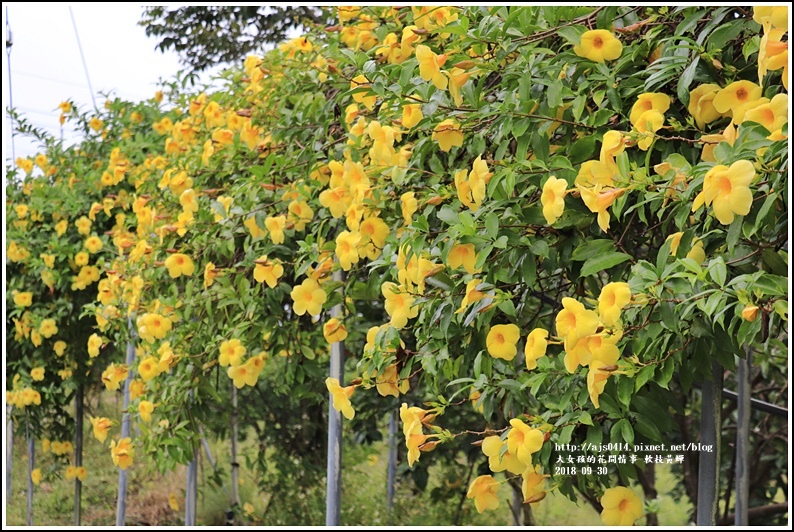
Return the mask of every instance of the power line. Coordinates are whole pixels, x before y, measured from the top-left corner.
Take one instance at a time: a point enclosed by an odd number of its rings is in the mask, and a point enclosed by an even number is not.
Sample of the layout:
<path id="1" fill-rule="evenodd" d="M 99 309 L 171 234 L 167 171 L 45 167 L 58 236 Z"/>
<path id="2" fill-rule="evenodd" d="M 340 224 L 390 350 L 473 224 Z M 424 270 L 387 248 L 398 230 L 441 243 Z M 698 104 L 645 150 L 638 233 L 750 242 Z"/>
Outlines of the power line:
<path id="1" fill-rule="evenodd" d="M 19 75 L 52 82 L 73 86 L 81 88 L 86 88 L 85 84 L 75 82 L 60 80 L 36 74 L 14 70 Z"/>
<path id="2" fill-rule="evenodd" d="M 78 31 L 73 13 L 72 7 L 69 5 L 69 10 L 75 33 L 78 46 L 89 88 L 92 101 L 95 109 L 97 109 L 94 93 L 91 83 L 83 51 L 80 40 Z"/>

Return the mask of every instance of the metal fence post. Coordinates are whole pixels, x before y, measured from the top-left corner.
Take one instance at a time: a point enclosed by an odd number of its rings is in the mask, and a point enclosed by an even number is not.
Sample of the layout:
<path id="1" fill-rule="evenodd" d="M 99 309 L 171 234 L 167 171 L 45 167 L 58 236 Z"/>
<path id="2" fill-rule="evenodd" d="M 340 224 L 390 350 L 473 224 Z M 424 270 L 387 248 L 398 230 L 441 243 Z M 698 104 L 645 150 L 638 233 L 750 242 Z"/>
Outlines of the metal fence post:
<path id="1" fill-rule="evenodd" d="M 389 454 L 387 474 L 387 506 L 388 512 L 392 510 L 394 502 L 397 461 L 397 420 L 398 414 L 396 409 L 391 411 L 389 421 Z"/>
<path id="2" fill-rule="evenodd" d="M 83 441 L 84 393 L 84 386 L 81 382 L 78 386 L 75 397 L 75 420 L 76 424 L 75 431 L 75 467 L 82 467 Z M 74 522 L 75 526 L 80 526 L 81 522 L 81 495 L 82 481 L 76 477 L 75 480 L 74 506 Z"/>
<path id="3" fill-rule="evenodd" d="M 697 526 L 715 526 L 718 507 L 720 445 L 721 441 L 721 416 L 722 412 L 721 395 L 723 383 L 723 368 L 714 357 L 711 364 L 711 379 L 704 382 L 702 388 L 702 404 L 700 426 L 700 440 L 701 448 L 699 454 L 698 487 L 696 521 Z M 704 451 L 710 446 L 712 452 Z"/>
<path id="4" fill-rule="evenodd" d="M 26 409 L 26 434 L 28 458 L 28 469 L 27 494 L 26 517 L 26 526 L 33 526 L 33 486 L 32 473 L 35 467 L 35 451 L 34 440 L 30 431 L 30 424 L 28 411 Z"/>
<path id="5" fill-rule="evenodd" d="M 738 358 L 737 363 L 738 396 L 737 407 L 736 452 L 736 479 L 735 526 L 746 526 L 750 523 L 748 518 L 749 500 L 749 478 L 750 452 L 751 376 L 752 350 L 749 345 L 745 345 L 746 359 Z"/>
<path id="6" fill-rule="evenodd" d="M 326 520 L 326 526 L 339 526 L 341 521 L 341 508 L 340 504 L 341 486 L 341 431 L 342 423 L 341 412 L 336 411 L 333 407 L 332 397 L 329 392 L 328 440 L 327 475 Z M 344 352 L 344 342 L 336 342 L 331 345 L 330 377 L 338 379 L 341 386 L 343 382 Z M 333 307 L 331 311 L 332 317 L 341 317 L 343 312 L 341 303 Z M 342 270 L 337 270 L 333 275 L 333 281 L 343 281 Z"/>
<path id="7" fill-rule="evenodd" d="M 127 411 L 130 401 L 130 386 L 133 379 L 133 372 L 132 367 L 135 357 L 135 347 L 132 340 L 133 330 L 132 317 L 128 318 L 128 326 L 130 334 L 130 339 L 127 344 L 126 361 L 129 371 L 124 385 L 123 402 L 123 411 L 121 427 L 121 440 L 130 436 L 130 416 Z M 125 526 L 127 483 L 127 471 L 120 468 L 117 501 L 116 526 Z"/>

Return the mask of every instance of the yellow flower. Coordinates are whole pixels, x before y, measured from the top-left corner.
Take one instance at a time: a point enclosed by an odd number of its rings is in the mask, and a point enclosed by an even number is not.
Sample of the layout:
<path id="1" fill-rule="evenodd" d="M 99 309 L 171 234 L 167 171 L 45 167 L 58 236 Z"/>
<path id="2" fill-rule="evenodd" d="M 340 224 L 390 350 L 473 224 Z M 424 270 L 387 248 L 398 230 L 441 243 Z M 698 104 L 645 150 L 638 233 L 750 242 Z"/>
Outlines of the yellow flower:
<path id="1" fill-rule="evenodd" d="M 763 83 L 763 78 L 767 73 L 768 70 L 777 70 L 783 67 L 782 80 L 785 89 L 788 90 L 788 41 L 782 41 L 783 37 L 787 34 L 787 30 L 777 29 L 772 29 L 765 32 L 759 45 L 758 66 L 759 85 Z"/>
<path id="2" fill-rule="evenodd" d="M 307 313 L 312 316 L 318 316 L 322 309 L 322 305 L 327 301 L 327 295 L 316 280 L 308 278 L 303 281 L 301 285 L 294 286 L 290 294 L 293 301 L 293 309 L 296 314 L 301 316 Z"/>
<path id="3" fill-rule="evenodd" d="M 719 112 L 724 114 L 731 113 L 734 119 L 738 121 L 741 120 L 745 107 L 746 107 L 762 97 L 762 88 L 758 85 L 750 81 L 744 80 L 740 80 L 732 83 L 719 91 L 713 100 L 713 106 Z"/>
<path id="4" fill-rule="evenodd" d="M 90 128 L 97 132 L 103 128 L 104 124 L 102 120 L 97 117 L 92 117 L 89 123 Z"/>
<path id="5" fill-rule="evenodd" d="M 402 379 L 400 381 L 396 363 L 386 367 L 383 372 L 378 378 L 376 382 L 376 388 L 379 394 L 384 397 L 390 395 L 395 397 L 399 397 L 400 393 L 406 393 L 409 389 L 409 383 L 408 379 Z"/>
<path id="6" fill-rule="evenodd" d="M 579 338 L 594 334 L 599 324 L 599 319 L 597 314 L 593 311 L 585 309 L 583 304 L 572 298 L 566 297 L 562 299 L 563 309 L 558 314 L 555 321 L 558 336 L 565 336 L 571 338 L 571 342 L 575 344 Z"/>
<path id="7" fill-rule="evenodd" d="M 138 409 L 140 416 L 142 420 L 147 423 L 151 422 L 151 414 L 153 413 L 155 406 L 154 404 L 148 401 L 142 400 L 139 404 Z"/>
<path id="8" fill-rule="evenodd" d="M 13 299 L 16 306 L 21 307 L 26 307 L 32 305 L 32 292 L 19 292 L 15 291 L 13 295 Z"/>
<path id="9" fill-rule="evenodd" d="M 343 270 L 348 271 L 353 267 L 351 266 L 359 261 L 358 245 L 361 239 L 361 234 L 356 231 L 353 232 L 343 231 L 336 237 L 336 244 L 335 253 Z"/>
<path id="10" fill-rule="evenodd" d="M 532 503 L 534 507 L 544 498 L 546 493 L 545 488 L 545 480 L 550 475 L 542 475 L 540 464 L 533 467 L 531 466 L 526 468 L 522 475 L 522 494 L 524 499 L 524 503 Z"/>
<path id="11" fill-rule="evenodd" d="M 204 274 L 203 285 L 205 289 L 210 287 L 213 283 L 215 278 L 219 275 L 219 271 L 215 269 L 215 263 L 209 262 L 205 265 Z"/>
<path id="12" fill-rule="evenodd" d="M 748 305 L 742 310 L 741 314 L 742 318 L 747 321 L 752 322 L 756 320 L 759 311 L 759 307 L 755 305 Z"/>
<path id="13" fill-rule="evenodd" d="M 99 351 L 103 343 L 103 341 L 101 337 L 94 332 L 88 339 L 88 352 L 90 357 L 93 358 L 99 355 Z"/>
<path id="14" fill-rule="evenodd" d="M 391 318 L 390 324 L 397 329 L 401 329 L 405 327 L 409 319 L 415 318 L 418 314 L 419 309 L 413 305 L 414 297 L 392 282 L 385 282 L 382 286 L 382 294 L 386 300 L 384 305 L 386 311 Z"/>
<path id="15" fill-rule="evenodd" d="M 168 502 L 169 506 L 173 511 L 177 512 L 180 508 L 179 503 L 177 499 L 175 494 L 172 492 L 168 494 Z"/>
<path id="16" fill-rule="evenodd" d="M 372 110 L 377 99 L 377 95 L 369 95 L 369 90 L 360 90 L 352 94 L 353 100 L 358 103 L 362 103 L 367 109 Z M 351 80 L 350 89 L 369 89 L 370 85 L 369 80 L 362 73 Z"/>
<path id="17" fill-rule="evenodd" d="M 55 351 L 56 356 L 61 357 L 64 353 L 67 346 L 67 345 L 64 341 L 60 340 L 59 340 L 54 343 L 53 347 L 54 353 Z"/>
<path id="18" fill-rule="evenodd" d="M 66 231 L 68 227 L 68 221 L 64 219 L 56 223 L 55 228 L 57 236 L 62 236 Z M 90 225 L 89 227 L 89 232 L 90 230 Z"/>
<path id="19" fill-rule="evenodd" d="M 330 318 L 323 326 L 323 333 L 326 340 L 329 344 L 343 341 L 347 336 L 347 331 L 343 323 L 337 318 Z"/>
<path id="20" fill-rule="evenodd" d="M 452 119 L 446 119 L 440 123 L 435 127 L 431 138 L 438 142 L 440 149 L 445 152 L 449 152 L 452 147 L 455 146 L 462 147 L 464 136 L 458 123 Z"/>
<path id="21" fill-rule="evenodd" d="M 253 239 L 258 239 L 264 237 L 267 233 L 259 227 L 254 216 L 251 216 L 244 221 L 244 225 L 249 231 Z"/>
<path id="22" fill-rule="evenodd" d="M 125 365 L 110 364 L 102 374 L 101 378 L 107 389 L 113 391 L 118 390 L 121 383 L 127 378 L 128 372 L 127 366 Z"/>
<path id="23" fill-rule="evenodd" d="M 121 439 L 117 444 L 115 440 L 111 440 L 111 444 L 110 446 L 112 459 L 114 464 L 124 470 L 126 470 L 133 463 L 134 455 L 133 447 L 131 442 L 131 438 L 128 437 Z"/>
<path id="24" fill-rule="evenodd" d="M 150 380 L 156 377 L 160 374 L 158 361 L 154 356 L 149 356 L 142 360 L 138 366 L 138 372 L 144 382 L 148 382 Z"/>
<path id="25" fill-rule="evenodd" d="M 519 419 L 511 419 L 510 422 L 512 428 L 509 430 L 507 438 L 507 445 L 509 452 L 518 458 L 518 460 L 526 466 L 532 466 L 532 455 L 540 450 L 544 442 L 544 435 L 540 430 L 531 428 Z"/>
<path id="26" fill-rule="evenodd" d="M 284 231 L 286 227 L 286 217 L 282 215 L 283 216 L 267 217 L 265 221 L 265 225 L 268 231 L 273 244 L 282 244 L 285 239 Z"/>
<path id="27" fill-rule="evenodd" d="M 599 297 L 599 306 L 598 304 L 600 318 L 606 327 L 610 327 L 616 324 L 620 316 L 620 311 L 631 301 L 631 293 L 628 284 L 623 282 L 610 282 L 603 288 Z"/>
<path id="28" fill-rule="evenodd" d="M 447 264 L 449 268 L 456 269 L 462 266 L 468 274 L 474 274 L 478 272 L 475 267 L 477 256 L 474 244 L 456 244 L 451 248 L 447 257 Z"/>
<path id="29" fill-rule="evenodd" d="M 493 510 L 499 507 L 498 491 L 501 484 L 490 475 L 480 475 L 471 484 L 467 493 L 467 498 L 474 499 L 475 505 L 480 514 L 485 510 Z"/>
<path id="30" fill-rule="evenodd" d="M 704 84 L 697 87 L 690 92 L 690 100 L 688 110 L 695 120 L 698 128 L 702 129 L 708 124 L 723 116 L 714 106 L 713 100 L 721 88 L 715 84 Z"/>
<path id="31" fill-rule="evenodd" d="M 607 60 L 614 60 L 621 56 L 623 47 L 621 42 L 609 31 L 605 30 L 589 30 L 583 34 L 579 45 L 574 46 L 574 53 L 579 56 L 595 62 L 603 63 Z"/>
<path id="32" fill-rule="evenodd" d="M 97 235 L 93 235 L 87 239 L 84 243 L 84 247 L 88 250 L 89 253 L 93 254 L 98 252 L 103 246 L 103 242 Z"/>
<path id="33" fill-rule="evenodd" d="M 266 255 L 262 255 L 256 262 L 254 272 L 254 278 L 258 283 L 266 282 L 270 288 L 274 288 L 277 284 L 279 279 L 283 274 L 284 270 L 281 262 L 277 260 L 269 261 Z"/>
<path id="34" fill-rule="evenodd" d="M 380 255 L 390 231 L 388 226 L 380 217 L 374 216 L 369 216 L 360 222 L 358 230 L 361 235 L 361 239 L 358 244 L 359 251 L 359 255 L 365 255 L 371 260 L 377 259 Z"/>
<path id="35" fill-rule="evenodd" d="M 49 338 L 58 333 L 58 328 L 56 324 L 54 319 L 44 319 L 41 323 L 39 329 L 39 333 L 45 338 Z"/>
<path id="36" fill-rule="evenodd" d="M 537 359 L 546 355 L 546 352 L 548 343 L 547 339 L 549 334 L 547 330 L 540 328 L 535 328 L 528 336 L 526 342 L 524 351 L 525 355 L 527 369 L 530 370 L 537 368 Z"/>
<path id="37" fill-rule="evenodd" d="M 355 386 L 349 386 L 342 388 L 338 379 L 328 377 L 325 382 L 327 388 L 332 397 L 334 409 L 341 412 L 348 420 L 352 420 L 355 415 L 355 412 L 350 401 L 350 398 L 355 390 Z"/>
<path id="38" fill-rule="evenodd" d="M 567 182 L 563 179 L 559 179 L 552 175 L 544 184 L 541 198 L 541 202 L 543 209 L 543 214 L 548 224 L 551 225 L 561 216 L 564 210 L 564 198 L 566 194 Z"/>
<path id="39" fill-rule="evenodd" d="M 40 483 L 42 476 L 42 474 L 40 468 L 36 468 L 31 471 L 30 477 L 31 476 L 32 483 L 38 486 Z"/>
<path id="40" fill-rule="evenodd" d="M 626 487 L 620 486 L 606 489 L 600 501 L 603 509 L 600 515 L 604 524 L 608 526 L 631 526 L 643 515 L 642 502 L 632 490 Z"/>
<path id="41" fill-rule="evenodd" d="M 436 88 L 440 90 L 446 90 L 448 81 L 447 77 L 442 73 L 440 69 L 446 61 L 446 54 L 438 55 L 431 51 L 430 48 L 424 45 L 418 45 L 416 48 L 416 57 L 419 64 L 420 75 L 423 80 L 428 81 L 432 81 Z"/>
<path id="42" fill-rule="evenodd" d="M 250 515 L 254 513 L 255 509 L 251 503 L 246 502 L 243 506 L 243 511 L 244 511 L 246 515 Z M 239 480 L 242 482 L 242 479 Z"/>
<path id="43" fill-rule="evenodd" d="M 686 258 L 691 258 L 700 264 L 705 261 L 705 253 L 703 243 L 698 237 L 693 237 L 690 251 L 687 253 Z M 684 232 L 678 232 L 668 236 L 666 240 L 671 240 L 671 244 L 670 249 L 671 255 L 676 255 L 683 233 Z"/>
<path id="44" fill-rule="evenodd" d="M 465 295 L 460 307 L 455 313 L 460 313 L 464 311 L 467 306 L 471 304 L 484 298 L 485 294 L 477 290 L 476 288 L 482 281 L 479 279 L 473 279 L 467 283 Z"/>
<path id="45" fill-rule="evenodd" d="M 788 29 L 788 6 L 753 6 L 753 20 L 762 25 L 766 31 L 770 28 L 778 28 L 784 30 Z"/>
<path id="46" fill-rule="evenodd" d="M 630 111 L 630 123 L 636 127 L 643 113 L 653 110 L 662 115 L 670 108 L 670 97 L 663 93 L 644 93 L 639 95 L 637 100 Z"/>
<path id="47" fill-rule="evenodd" d="M 195 270 L 194 263 L 190 257 L 181 253 L 173 253 L 165 260 L 165 265 L 171 278 L 177 278 L 183 275 L 188 276 L 192 276 Z"/>
<path id="48" fill-rule="evenodd" d="M 104 443 L 108 435 L 108 432 L 112 425 L 112 421 L 105 417 L 95 417 L 91 416 L 90 421 L 93 427 L 93 433 L 95 437 L 100 443 Z"/>
<path id="49" fill-rule="evenodd" d="M 752 162 L 745 160 L 740 160 L 727 167 L 723 165 L 717 165 L 707 172 L 703 184 L 703 189 L 694 200 L 692 211 L 696 211 L 704 204 L 713 206 L 714 214 L 721 224 L 728 225 L 733 221 L 735 213 L 743 216 L 748 214 L 752 206 L 753 197 L 749 187 L 750 182 L 755 178 L 755 170 Z"/>
<path id="50" fill-rule="evenodd" d="M 602 190 L 601 184 L 592 188 L 578 187 L 582 199 L 591 212 L 596 213 L 599 227 L 605 232 L 609 229 L 610 221 L 610 216 L 607 210 L 614 202 L 618 198 L 625 192 L 626 188 Z"/>
<path id="51" fill-rule="evenodd" d="M 647 151 L 652 143 L 656 132 L 664 125 L 664 115 L 656 110 L 652 109 L 642 113 L 636 120 L 635 127 L 639 134 L 639 139 L 637 145 L 642 151 Z"/>
<path id="52" fill-rule="evenodd" d="M 36 367 L 31 370 L 30 374 L 31 378 L 35 381 L 42 381 L 44 380 L 45 372 L 45 368 L 43 367 Z"/>
<path id="53" fill-rule="evenodd" d="M 590 363 L 587 378 L 587 386 L 590 398 L 593 404 L 596 408 L 600 408 L 599 401 L 600 394 L 603 393 L 607 380 L 612 372 L 601 368 L 608 368 L 613 365 L 599 359 L 594 356 Z"/>
<path id="54" fill-rule="evenodd" d="M 762 104 L 746 111 L 743 117 L 743 122 L 749 121 L 758 123 L 762 125 L 770 132 L 774 132 L 781 129 L 788 121 L 788 94 L 776 94 L 770 102 Z"/>
<path id="55" fill-rule="evenodd" d="M 413 214 L 418 210 L 418 203 L 415 197 L 415 193 L 412 191 L 402 193 L 400 200 L 401 200 L 401 209 L 404 221 L 404 225 L 407 226 L 411 225 Z"/>
<path id="56" fill-rule="evenodd" d="M 517 456 L 506 449 L 506 442 L 502 440 L 499 436 L 490 436 L 483 439 L 481 447 L 483 452 L 489 459 L 489 466 L 492 472 L 497 473 L 497 472 L 508 471 L 514 474 L 521 474 L 527 466 L 518 460 Z"/>
<path id="57" fill-rule="evenodd" d="M 420 104 L 409 104 L 403 106 L 402 118 L 401 122 L 403 127 L 408 130 L 412 128 L 416 125 L 423 119 L 423 115 Z"/>
<path id="58" fill-rule="evenodd" d="M 491 356 L 509 361 L 513 359 L 517 353 L 517 343 L 520 337 L 520 329 L 514 324 L 505 324 L 501 325 L 496 325 L 491 328 L 487 336 L 486 341 L 487 350 Z"/>
<path id="59" fill-rule="evenodd" d="M 219 364 L 222 366 L 239 366 L 242 362 L 242 358 L 246 352 L 246 348 L 241 343 L 240 339 L 230 339 L 232 340 L 222 342 L 220 349 Z"/>
<path id="60" fill-rule="evenodd" d="M 345 22 L 351 20 L 355 18 L 359 15 L 361 8 L 360 6 L 337 6 L 337 14 L 340 22 Z"/>

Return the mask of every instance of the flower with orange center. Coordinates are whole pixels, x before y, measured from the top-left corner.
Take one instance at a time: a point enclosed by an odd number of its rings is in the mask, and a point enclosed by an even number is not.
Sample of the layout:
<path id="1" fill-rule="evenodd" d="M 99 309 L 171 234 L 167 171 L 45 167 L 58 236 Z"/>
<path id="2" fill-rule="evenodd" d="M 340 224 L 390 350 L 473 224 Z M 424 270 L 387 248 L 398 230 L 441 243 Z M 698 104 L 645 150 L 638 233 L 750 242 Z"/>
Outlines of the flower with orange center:
<path id="1" fill-rule="evenodd" d="M 598 304 L 600 318 L 605 326 L 610 327 L 616 324 L 620 316 L 620 310 L 631 301 L 631 294 L 628 283 L 620 282 L 610 282 L 603 288 L 599 297 L 599 306 Z"/>
<path id="2" fill-rule="evenodd" d="M 623 45 L 610 31 L 601 29 L 586 31 L 581 37 L 580 44 L 574 46 L 574 53 L 579 56 L 590 60 L 594 62 L 602 63 L 608 60 L 613 60 L 619 58 L 622 53 Z"/>
<path id="3" fill-rule="evenodd" d="M 320 286 L 318 282 L 310 278 L 303 280 L 302 285 L 294 286 L 291 292 L 291 297 L 293 300 L 293 310 L 299 316 L 307 313 L 312 316 L 318 316 L 322 309 L 322 305 L 327 301 L 327 296 L 324 290 Z"/>
<path id="4" fill-rule="evenodd" d="M 220 349 L 220 353 L 218 361 L 221 366 L 239 366 L 242 362 L 242 358 L 246 352 L 246 348 L 241 343 L 240 339 L 230 339 L 232 340 L 222 342 Z"/>
<path id="5" fill-rule="evenodd" d="M 455 244 L 450 250 L 447 259 L 447 266 L 452 269 L 463 267 L 467 273 L 472 274 L 478 273 L 478 271 L 475 267 L 477 256 L 474 244 Z"/>
<path id="6" fill-rule="evenodd" d="M 157 359 L 153 356 L 149 356 L 142 360 L 138 366 L 138 372 L 145 383 L 152 379 L 156 377 L 160 374 L 159 364 Z"/>
<path id="7" fill-rule="evenodd" d="M 519 419 L 510 419 L 511 428 L 507 436 L 507 446 L 510 453 L 517 457 L 520 462 L 526 466 L 532 466 L 532 455 L 540 450 L 544 442 L 544 434 L 538 429 L 533 429 Z"/>
<path id="8" fill-rule="evenodd" d="M 335 253 L 343 270 L 348 271 L 353 267 L 351 266 L 359 261 L 358 245 L 361 240 L 361 234 L 356 231 L 353 232 L 343 231 L 336 237 L 336 244 Z"/>
<path id="9" fill-rule="evenodd" d="M 634 493 L 630 488 L 619 486 L 620 487 L 609 488 L 605 491 L 600 501 L 603 509 L 600 515 L 602 520 L 605 525 L 613 527 L 622 526 L 632 526 L 636 520 L 642 517 L 643 513 L 642 502 Z"/>
<path id="10" fill-rule="evenodd" d="M 615 173 L 614 169 L 598 160 L 592 160 L 582 163 L 574 184 L 578 187 L 592 187 L 599 183 L 605 187 L 610 187 L 614 186 L 614 177 Z"/>
<path id="11" fill-rule="evenodd" d="M 591 188 L 579 187 L 578 189 L 585 204 L 593 213 L 597 213 L 598 217 L 598 225 L 604 232 L 608 231 L 610 223 L 610 216 L 607 210 L 614 202 L 618 198 L 626 191 L 626 188 L 602 190 L 601 184 Z"/>
<path id="12" fill-rule="evenodd" d="M 402 118 L 401 122 L 403 127 L 407 130 L 409 130 L 419 123 L 422 119 L 423 115 L 420 104 L 408 104 L 403 106 Z"/>
<path id="13" fill-rule="evenodd" d="M 771 133 L 780 130 L 788 121 L 788 95 L 784 94 L 777 94 L 767 103 L 762 104 L 746 111 L 743 118 L 743 123 L 748 121 L 758 123 L 762 125 Z"/>
<path id="14" fill-rule="evenodd" d="M 102 249 L 103 243 L 101 239 L 97 235 L 92 235 L 84 242 L 84 246 L 88 251 L 88 252 L 92 254 L 96 253 Z"/>
<path id="15" fill-rule="evenodd" d="M 183 275 L 188 276 L 192 276 L 195 270 L 194 263 L 190 257 L 181 253 L 173 253 L 165 260 L 165 265 L 171 278 L 177 278 Z"/>
<path id="16" fill-rule="evenodd" d="M 703 184 L 703 189 L 696 197 L 693 203 L 692 212 L 697 211 L 703 203 L 713 207 L 714 213 L 720 223 L 727 225 L 731 224 L 736 214 L 744 216 L 748 214 L 752 206 L 753 196 L 748 186 L 756 176 L 752 162 L 745 160 L 740 160 L 727 167 L 723 165 L 717 165 L 707 172 Z"/>
<path id="17" fill-rule="evenodd" d="M 345 212 L 350 205 L 350 196 L 348 190 L 343 186 L 337 186 L 339 187 L 330 188 L 321 192 L 319 198 L 321 205 L 329 209 L 332 217 L 337 218 L 344 216 Z"/>
<path id="18" fill-rule="evenodd" d="M 54 319 L 44 319 L 41 323 L 38 332 L 45 338 L 49 338 L 58 333 L 58 328 Z"/>
<path id="19" fill-rule="evenodd" d="M 360 255 L 365 255 L 371 260 L 377 259 L 380 255 L 390 232 L 388 225 L 379 217 L 375 216 L 369 216 L 360 222 L 358 230 L 361 235 L 361 239 L 358 244 L 359 252 Z"/>
<path id="20" fill-rule="evenodd" d="M 384 305 L 386 311 L 391 318 L 390 324 L 397 329 L 401 329 L 405 327 L 409 319 L 415 318 L 418 314 L 419 308 L 413 306 L 414 297 L 392 282 L 385 282 L 382 286 L 382 294 L 386 300 Z"/>
<path id="21" fill-rule="evenodd" d="M 564 198 L 566 194 L 567 185 L 567 181 L 563 179 L 559 179 L 552 175 L 544 184 L 541 196 L 541 201 L 543 214 L 548 224 L 551 225 L 555 223 L 557 219 L 561 216 L 564 210 Z"/>
<path id="22" fill-rule="evenodd" d="M 751 104 L 762 97 L 762 88 L 758 85 L 750 81 L 744 80 L 740 80 L 732 83 L 719 91 L 713 100 L 713 106 L 719 112 L 725 114 L 730 113 L 735 120 L 740 120 L 744 112 L 744 108 Z"/>
<path id="23" fill-rule="evenodd" d="M 513 359 L 517 353 L 517 343 L 520 337 L 520 329 L 514 324 L 504 324 L 500 325 L 494 325 L 490 330 L 486 338 L 486 344 L 488 352 L 491 356 L 509 361 Z"/>
<path id="24" fill-rule="evenodd" d="M 639 95 L 637 100 L 630 111 L 630 123 L 636 127 L 641 115 L 647 111 L 653 110 L 663 115 L 669 109 L 671 100 L 669 96 L 663 93 L 644 93 Z"/>
<path id="25" fill-rule="evenodd" d="M 571 342 L 575 344 L 578 339 L 595 333 L 599 323 L 598 315 L 594 311 L 586 310 L 583 304 L 572 298 L 566 297 L 562 299 L 563 310 L 558 313 L 555 322 L 558 336 L 571 337 Z"/>

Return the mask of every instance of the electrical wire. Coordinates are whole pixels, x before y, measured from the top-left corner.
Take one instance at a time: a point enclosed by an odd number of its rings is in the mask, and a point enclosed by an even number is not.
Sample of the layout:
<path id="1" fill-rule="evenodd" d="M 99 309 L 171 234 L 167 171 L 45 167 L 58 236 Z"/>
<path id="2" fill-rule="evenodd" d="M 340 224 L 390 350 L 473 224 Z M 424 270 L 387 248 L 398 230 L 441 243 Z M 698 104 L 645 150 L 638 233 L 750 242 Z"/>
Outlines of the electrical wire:
<path id="1" fill-rule="evenodd" d="M 96 103 L 94 93 L 90 79 L 90 78 L 81 43 L 72 8 L 73 7 L 69 6 L 69 10 L 80 54 L 89 88 L 91 97 L 95 110 L 98 109 Z"/>

